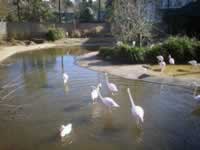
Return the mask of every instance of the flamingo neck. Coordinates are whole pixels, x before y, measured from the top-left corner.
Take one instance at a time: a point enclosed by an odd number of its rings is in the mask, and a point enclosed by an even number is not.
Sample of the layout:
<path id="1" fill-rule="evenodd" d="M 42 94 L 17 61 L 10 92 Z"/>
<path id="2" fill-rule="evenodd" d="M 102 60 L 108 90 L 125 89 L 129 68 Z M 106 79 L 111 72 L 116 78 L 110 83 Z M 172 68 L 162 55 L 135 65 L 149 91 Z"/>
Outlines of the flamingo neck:
<path id="1" fill-rule="evenodd" d="M 194 91 L 193 96 L 196 96 L 197 95 L 197 91 L 198 87 L 196 85 Z"/>
<path id="2" fill-rule="evenodd" d="M 105 78 L 106 80 L 107 85 L 109 82 L 107 74 Z"/>
<path id="3" fill-rule="evenodd" d="M 129 99 L 131 103 L 132 108 L 136 107 L 135 106 L 135 103 L 134 102 L 131 94 L 129 90 L 128 91 Z"/>

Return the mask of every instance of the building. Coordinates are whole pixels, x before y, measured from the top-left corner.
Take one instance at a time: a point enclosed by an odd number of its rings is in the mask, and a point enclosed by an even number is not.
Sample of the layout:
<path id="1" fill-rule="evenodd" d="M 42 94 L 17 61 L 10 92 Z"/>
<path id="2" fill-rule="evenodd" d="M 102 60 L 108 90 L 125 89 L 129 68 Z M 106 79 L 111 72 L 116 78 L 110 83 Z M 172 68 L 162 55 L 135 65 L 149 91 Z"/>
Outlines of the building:
<path id="1" fill-rule="evenodd" d="M 165 3 L 163 2 L 160 8 L 160 10 L 162 13 L 162 21 L 167 24 L 168 28 L 168 33 L 173 34 L 186 34 L 190 36 L 194 36 L 200 38 L 200 0 L 171 0 L 171 2 L 170 4 L 170 0 L 165 0 L 169 2 Z"/>

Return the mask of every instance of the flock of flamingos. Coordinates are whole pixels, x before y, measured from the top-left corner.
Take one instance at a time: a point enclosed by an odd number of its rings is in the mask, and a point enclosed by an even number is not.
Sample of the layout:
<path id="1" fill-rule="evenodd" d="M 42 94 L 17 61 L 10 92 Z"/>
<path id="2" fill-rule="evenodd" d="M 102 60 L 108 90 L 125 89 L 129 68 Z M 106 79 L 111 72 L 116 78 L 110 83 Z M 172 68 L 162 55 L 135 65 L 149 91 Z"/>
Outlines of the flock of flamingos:
<path id="1" fill-rule="evenodd" d="M 100 83 L 96 86 L 92 86 L 91 97 L 92 101 L 95 102 L 99 99 L 100 99 L 107 109 L 110 110 L 113 108 L 118 108 L 121 106 L 110 97 L 103 97 L 101 93 L 102 84 Z M 144 121 L 144 109 L 140 106 L 135 104 L 131 93 L 129 88 L 127 88 L 127 93 L 129 97 L 129 99 L 131 103 L 131 112 L 134 119 L 136 120 L 137 126 L 142 124 Z M 68 136 L 72 131 L 72 124 L 70 123 L 66 125 L 62 125 L 60 129 L 60 137 L 63 138 Z M 107 73 L 105 73 L 106 85 L 109 90 L 112 94 L 112 95 L 117 92 L 118 92 L 118 90 L 117 86 L 113 83 L 109 82 L 108 76 Z M 161 56 L 157 56 L 158 62 L 162 71 L 165 69 L 166 65 L 165 60 L 164 62 L 164 57 L 160 55 Z M 194 92 L 193 97 L 197 102 L 200 102 L 200 95 L 197 95 L 197 91 L 199 86 L 195 83 L 194 84 L 195 88 Z M 67 84 L 69 77 L 67 74 L 68 73 L 63 73 L 63 78 L 64 84 Z M 195 67 L 199 65 L 196 60 L 192 60 L 188 62 L 188 63 Z M 175 64 L 175 60 L 169 54 L 169 64 L 173 65 Z"/>

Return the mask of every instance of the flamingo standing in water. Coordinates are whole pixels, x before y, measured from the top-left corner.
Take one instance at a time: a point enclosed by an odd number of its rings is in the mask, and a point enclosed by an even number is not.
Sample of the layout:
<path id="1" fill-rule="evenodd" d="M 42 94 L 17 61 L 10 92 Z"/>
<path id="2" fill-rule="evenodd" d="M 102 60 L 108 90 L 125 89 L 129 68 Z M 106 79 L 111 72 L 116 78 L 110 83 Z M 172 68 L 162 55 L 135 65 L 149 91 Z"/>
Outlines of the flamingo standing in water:
<path id="1" fill-rule="evenodd" d="M 108 107 L 110 111 L 111 108 L 117 108 L 121 106 L 115 102 L 112 98 L 108 97 L 103 97 L 100 92 L 100 91 L 99 89 L 98 94 L 99 96 L 104 105 Z"/>
<path id="2" fill-rule="evenodd" d="M 171 56 L 171 55 L 168 56 L 169 60 L 169 64 L 174 65 L 175 63 L 174 57 L 173 59 Z"/>
<path id="3" fill-rule="evenodd" d="M 200 95 L 197 95 L 197 91 L 199 86 L 195 83 L 194 82 L 195 87 L 193 95 L 193 98 L 198 102 L 200 102 Z"/>
<path id="4" fill-rule="evenodd" d="M 113 93 L 118 92 L 118 90 L 117 86 L 113 83 L 111 83 L 109 82 L 107 73 L 105 73 L 106 83 L 106 84 L 108 88 L 112 94 L 113 96 Z"/>
<path id="5" fill-rule="evenodd" d="M 64 84 L 67 84 L 69 77 L 67 73 L 63 73 L 63 78 Z"/>
<path id="6" fill-rule="evenodd" d="M 132 114 L 135 119 L 136 119 L 137 125 L 139 125 L 139 124 L 144 122 L 144 111 L 142 107 L 140 106 L 135 105 L 135 103 L 134 102 L 129 88 L 127 88 L 128 96 L 129 94 L 129 99 L 131 103 L 132 108 L 131 109 Z"/>
<path id="7" fill-rule="evenodd" d="M 98 93 L 100 89 L 102 86 L 102 84 L 100 82 L 97 86 L 97 87 L 92 86 L 93 90 L 92 88 L 91 97 L 91 98 L 93 101 L 94 102 L 98 97 Z"/>
<path id="8" fill-rule="evenodd" d="M 60 132 L 60 137 L 63 138 L 71 133 L 72 129 L 72 124 L 71 123 L 67 125 L 61 125 Z"/>

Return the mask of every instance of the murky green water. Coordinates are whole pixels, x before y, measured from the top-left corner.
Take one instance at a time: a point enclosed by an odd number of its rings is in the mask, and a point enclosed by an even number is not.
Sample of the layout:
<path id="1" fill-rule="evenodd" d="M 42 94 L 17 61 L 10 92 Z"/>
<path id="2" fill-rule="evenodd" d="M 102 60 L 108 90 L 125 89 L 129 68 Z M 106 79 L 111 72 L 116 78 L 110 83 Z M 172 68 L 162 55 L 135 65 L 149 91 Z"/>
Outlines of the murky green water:
<path id="1" fill-rule="evenodd" d="M 107 90 L 105 84 L 104 74 L 88 70 L 75 65 L 73 56 L 85 52 L 82 50 L 75 50 L 68 49 L 64 50 L 51 50 L 30 52 L 14 56 L 3 63 L 9 64 L 0 67 L 0 86 L 3 87 L 0 92 L 1 96 L 0 107 L 0 150 L 98 150 L 180 150 L 196 150 L 200 149 L 200 118 L 191 113 L 197 106 L 191 95 L 193 90 L 189 88 L 162 85 L 128 80 L 109 75 L 109 79 L 118 85 L 119 93 L 113 97 L 121 107 L 112 111 L 112 113 L 108 113 L 101 103 L 92 104 L 90 96 L 91 86 L 101 82 L 103 83 L 102 95 L 107 96 L 111 96 Z M 127 86 L 131 88 L 136 104 L 141 105 L 144 109 L 145 113 L 143 126 L 141 130 L 135 129 L 135 122 L 130 113 L 130 104 L 126 90 Z M 65 141 L 61 141 L 58 135 L 58 132 L 61 124 L 66 124 L 71 122 L 73 125 L 73 131 L 70 137 Z M 62 73 L 65 70 L 70 76 L 68 86 L 63 86 Z"/>

